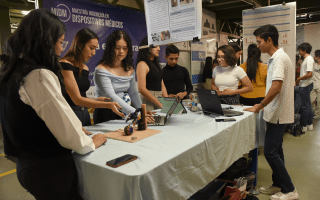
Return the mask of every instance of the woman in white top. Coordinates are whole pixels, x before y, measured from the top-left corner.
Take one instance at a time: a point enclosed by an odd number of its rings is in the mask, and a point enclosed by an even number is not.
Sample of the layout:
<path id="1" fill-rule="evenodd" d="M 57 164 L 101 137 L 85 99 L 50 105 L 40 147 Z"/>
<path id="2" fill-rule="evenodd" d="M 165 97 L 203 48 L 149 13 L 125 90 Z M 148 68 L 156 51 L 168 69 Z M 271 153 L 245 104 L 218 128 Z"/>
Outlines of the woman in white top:
<path id="1" fill-rule="evenodd" d="M 216 56 L 217 60 L 218 60 L 219 66 L 215 67 L 213 71 L 212 76 L 211 89 L 217 91 L 218 95 L 227 95 L 231 96 L 239 94 L 247 93 L 253 91 L 253 87 L 250 80 L 244 70 L 240 66 L 235 66 L 237 61 L 234 51 L 232 47 L 228 45 L 223 45 L 218 48 Z M 238 90 L 239 82 L 242 84 L 242 88 Z"/>
<path id="2" fill-rule="evenodd" d="M 98 134 L 91 138 L 83 132 L 81 123 L 63 96 L 65 91 L 61 69 L 58 58 L 63 50 L 66 26 L 58 18 L 48 10 L 37 8 L 24 17 L 16 30 L 9 39 L 5 51 L 5 55 L 1 56 L 2 64 L 0 70 L 0 114 L 4 140 L 5 153 L 10 156 L 17 157 L 17 177 L 22 186 L 37 199 L 57 200 L 82 199 L 77 190 L 77 173 L 71 152 L 72 150 L 80 154 L 85 154 L 94 150 L 107 141 L 106 135 Z"/>

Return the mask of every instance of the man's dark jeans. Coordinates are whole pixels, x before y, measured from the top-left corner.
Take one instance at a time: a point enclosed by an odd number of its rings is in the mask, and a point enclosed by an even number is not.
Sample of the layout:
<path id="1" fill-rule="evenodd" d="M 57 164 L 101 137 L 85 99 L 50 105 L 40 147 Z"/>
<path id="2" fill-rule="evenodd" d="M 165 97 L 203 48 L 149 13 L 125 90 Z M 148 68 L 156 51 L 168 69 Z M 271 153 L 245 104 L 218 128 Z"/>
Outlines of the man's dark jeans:
<path id="1" fill-rule="evenodd" d="M 313 89 L 313 84 L 312 82 L 309 86 L 305 87 L 300 87 L 301 105 L 301 126 L 303 127 L 307 127 L 305 126 L 309 125 L 313 124 L 313 112 L 311 103 L 310 94 Z"/>
<path id="2" fill-rule="evenodd" d="M 286 193 L 294 191 L 295 187 L 294 187 L 290 177 L 286 169 L 284 161 L 284 157 L 282 145 L 283 141 L 283 135 L 285 131 L 285 128 L 286 124 L 279 124 L 268 123 L 267 121 L 267 127 L 265 139 L 264 155 L 271 168 L 273 172 L 272 177 L 273 182 L 273 186 L 275 186 L 281 188 L 281 193 Z"/>

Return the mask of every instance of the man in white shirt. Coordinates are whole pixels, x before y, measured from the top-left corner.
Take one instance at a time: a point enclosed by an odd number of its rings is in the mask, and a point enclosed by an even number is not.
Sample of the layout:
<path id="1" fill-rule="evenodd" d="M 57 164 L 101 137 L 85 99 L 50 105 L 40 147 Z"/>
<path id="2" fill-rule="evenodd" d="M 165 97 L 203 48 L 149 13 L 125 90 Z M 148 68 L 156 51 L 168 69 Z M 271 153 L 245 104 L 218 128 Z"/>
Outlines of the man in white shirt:
<path id="1" fill-rule="evenodd" d="M 301 122 L 302 132 L 311 131 L 313 130 L 313 112 L 311 104 L 310 94 L 313 88 L 313 84 L 312 75 L 313 70 L 314 60 L 310 54 L 312 47 L 309 43 L 303 43 L 298 46 L 299 52 L 300 55 L 303 60 L 301 66 L 300 72 L 300 76 L 296 81 L 296 85 L 299 85 L 300 89 L 301 103 Z"/>
<path id="2" fill-rule="evenodd" d="M 294 98 L 295 70 L 288 55 L 284 52 L 282 48 L 279 49 L 278 44 L 279 34 L 277 28 L 272 25 L 265 25 L 255 30 L 253 34 L 256 36 L 258 47 L 262 53 L 268 53 L 271 57 L 268 62 L 268 69 L 266 85 L 266 95 L 259 105 L 257 104 L 250 108 L 244 109 L 244 110 L 257 113 L 264 108 L 264 118 L 267 123 L 267 128 L 265 138 L 264 154 L 272 170 L 272 178 L 273 184 L 259 189 L 261 193 L 272 195 L 269 199 L 274 200 L 291 200 L 299 198 L 298 192 L 294 186 L 284 164 L 284 155 L 282 147 L 283 137 L 285 130 L 286 124 L 294 122 Z"/>
<path id="3" fill-rule="evenodd" d="M 316 50 L 314 54 L 314 61 L 315 61 L 314 65 L 313 76 L 313 83 L 314 87 L 311 93 L 311 100 L 313 106 L 313 103 L 317 105 L 314 106 L 314 115 L 313 119 L 320 119 L 320 50 Z"/>

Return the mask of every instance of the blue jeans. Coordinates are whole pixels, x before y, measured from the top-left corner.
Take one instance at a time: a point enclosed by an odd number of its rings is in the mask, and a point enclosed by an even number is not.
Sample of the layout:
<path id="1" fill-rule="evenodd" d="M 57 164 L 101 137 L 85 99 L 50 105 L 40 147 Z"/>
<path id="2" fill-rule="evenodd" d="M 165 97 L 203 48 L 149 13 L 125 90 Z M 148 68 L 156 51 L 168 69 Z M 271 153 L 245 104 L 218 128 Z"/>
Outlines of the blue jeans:
<path id="1" fill-rule="evenodd" d="M 305 87 L 300 87 L 301 105 L 301 126 L 303 127 L 313 124 L 313 112 L 311 104 L 310 94 L 313 89 L 313 84 L 312 82 L 309 86 Z"/>
<path id="2" fill-rule="evenodd" d="M 272 176 L 273 186 L 275 186 L 281 188 L 281 193 L 286 193 L 294 191 L 295 187 L 294 187 L 290 177 L 286 169 L 284 161 L 284 155 L 282 146 L 283 140 L 283 135 L 285 131 L 286 124 L 276 124 L 268 123 L 267 121 L 267 128 L 266 132 L 265 141 L 264 154 L 266 159 L 272 170 Z"/>

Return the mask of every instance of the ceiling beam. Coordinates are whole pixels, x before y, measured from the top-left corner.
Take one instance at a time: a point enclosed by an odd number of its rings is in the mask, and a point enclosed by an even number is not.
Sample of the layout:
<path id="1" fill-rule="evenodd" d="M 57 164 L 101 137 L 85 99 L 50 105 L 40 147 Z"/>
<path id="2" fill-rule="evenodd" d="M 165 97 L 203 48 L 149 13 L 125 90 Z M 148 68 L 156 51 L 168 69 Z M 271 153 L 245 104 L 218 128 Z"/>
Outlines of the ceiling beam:
<path id="1" fill-rule="evenodd" d="M 143 0 L 135 0 L 138 5 L 140 9 L 140 10 L 144 11 L 144 5 Z"/>
<path id="2" fill-rule="evenodd" d="M 240 2 L 243 0 L 233 0 L 229 1 L 221 0 L 216 0 L 214 1 L 212 2 L 214 3 L 203 3 L 204 5 L 204 7 L 212 7 L 224 5 L 230 4 L 238 2 Z"/>
<path id="3" fill-rule="evenodd" d="M 0 6 L 3 7 L 12 8 L 22 10 L 28 10 L 35 9 L 35 5 L 34 3 L 30 3 L 25 1 L 24 0 L 25 4 L 22 4 L 10 2 L 2 0 L 0 0 Z"/>
<path id="4" fill-rule="evenodd" d="M 115 5 L 120 1 L 118 0 L 113 0 L 111 4 L 111 5 Z"/>

